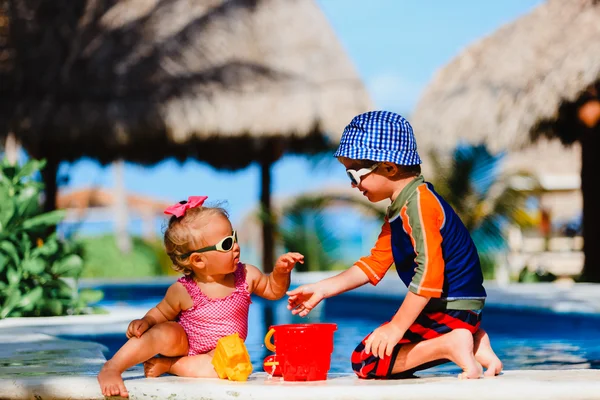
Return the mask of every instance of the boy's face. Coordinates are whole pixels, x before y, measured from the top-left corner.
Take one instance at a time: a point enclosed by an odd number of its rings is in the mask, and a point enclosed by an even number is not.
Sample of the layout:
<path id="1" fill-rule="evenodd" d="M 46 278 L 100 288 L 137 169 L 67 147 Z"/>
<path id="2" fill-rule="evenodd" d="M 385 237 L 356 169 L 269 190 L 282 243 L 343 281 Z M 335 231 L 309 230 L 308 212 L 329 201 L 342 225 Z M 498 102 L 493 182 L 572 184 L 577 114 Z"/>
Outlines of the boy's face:
<path id="1" fill-rule="evenodd" d="M 366 198 L 371 202 L 378 202 L 390 198 L 393 193 L 391 186 L 392 181 L 384 174 L 382 174 L 380 170 L 386 165 L 379 162 L 379 165 L 370 172 L 362 176 L 358 184 L 351 183 L 351 187 L 359 189 Z M 340 160 L 347 170 L 352 170 L 356 171 L 370 167 L 369 165 L 365 165 L 365 161 L 346 159 Z M 371 165 L 376 164 L 374 161 Z"/>

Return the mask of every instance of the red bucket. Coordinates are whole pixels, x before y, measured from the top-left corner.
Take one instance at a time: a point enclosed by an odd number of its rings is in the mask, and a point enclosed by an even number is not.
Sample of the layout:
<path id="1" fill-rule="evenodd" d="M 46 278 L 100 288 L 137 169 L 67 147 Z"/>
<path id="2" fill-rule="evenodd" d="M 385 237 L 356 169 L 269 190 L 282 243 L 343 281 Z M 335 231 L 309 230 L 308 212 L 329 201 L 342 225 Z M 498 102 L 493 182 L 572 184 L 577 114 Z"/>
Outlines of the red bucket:
<path id="1" fill-rule="evenodd" d="M 271 326 L 269 331 L 265 337 L 265 344 L 268 349 L 276 353 L 276 358 L 284 381 L 309 381 L 326 380 L 330 366 L 334 335 L 337 325 L 330 323 L 317 323 L 315 324 L 292 324 Z M 273 335 L 275 346 L 270 342 Z"/>

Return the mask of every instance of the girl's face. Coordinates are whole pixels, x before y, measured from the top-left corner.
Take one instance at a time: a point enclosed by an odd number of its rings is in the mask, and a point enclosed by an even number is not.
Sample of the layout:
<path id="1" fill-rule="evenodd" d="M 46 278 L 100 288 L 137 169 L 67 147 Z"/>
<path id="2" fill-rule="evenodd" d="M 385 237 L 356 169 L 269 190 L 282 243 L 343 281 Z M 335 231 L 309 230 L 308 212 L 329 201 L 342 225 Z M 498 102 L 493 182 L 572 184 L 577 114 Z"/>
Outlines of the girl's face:
<path id="1" fill-rule="evenodd" d="M 198 257 L 203 262 L 204 266 L 199 272 L 204 275 L 225 275 L 234 272 L 240 259 L 240 248 L 237 241 L 229 252 L 223 252 L 215 250 L 208 251 L 200 253 L 195 253 L 190 257 Z M 222 216 L 215 216 L 204 226 L 202 234 L 203 239 L 202 247 L 215 245 L 225 238 L 232 235 L 232 227 L 230 221 L 226 218 Z"/>
<path id="2" fill-rule="evenodd" d="M 358 184 L 351 183 L 351 187 L 359 189 L 366 198 L 371 202 L 375 203 L 392 197 L 393 191 L 390 179 L 379 172 L 386 166 L 386 165 L 382 163 L 379 166 L 369 173 L 362 176 Z M 357 160 L 345 159 L 340 160 L 347 170 L 353 170 L 357 171 L 365 167 L 365 165 Z"/>

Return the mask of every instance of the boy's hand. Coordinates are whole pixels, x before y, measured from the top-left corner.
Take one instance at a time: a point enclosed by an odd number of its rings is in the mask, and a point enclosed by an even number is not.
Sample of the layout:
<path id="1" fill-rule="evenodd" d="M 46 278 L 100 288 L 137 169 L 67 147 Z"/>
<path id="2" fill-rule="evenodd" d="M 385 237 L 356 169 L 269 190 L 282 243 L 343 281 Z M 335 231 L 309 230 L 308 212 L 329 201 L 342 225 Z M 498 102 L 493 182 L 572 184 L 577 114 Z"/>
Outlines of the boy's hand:
<path id="1" fill-rule="evenodd" d="M 364 350 L 366 354 L 370 354 L 372 352 L 376 357 L 382 358 L 385 356 L 391 356 L 394 348 L 402 338 L 404 334 L 404 332 L 393 324 L 392 323 L 388 323 L 374 330 L 365 342 L 365 348 Z"/>
<path id="2" fill-rule="evenodd" d="M 303 318 L 311 312 L 325 297 L 324 291 L 316 284 L 306 284 L 308 285 L 303 285 L 291 291 L 287 291 L 287 295 L 289 296 L 287 308 L 293 312 L 291 313 L 295 315 L 299 314 Z"/>
<path id="3" fill-rule="evenodd" d="M 289 252 L 279 257 L 275 263 L 274 267 L 273 272 L 278 273 L 284 273 L 289 274 L 294 267 L 296 263 L 304 263 L 304 257 L 301 253 Z"/>
<path id="4" fill-rule="evenodd" d="M 137 319 L 132 321 L 131 321 L 128 327 L 126 334 L 127 338 L 137 337 L 138 339 L 146 331 L 150 328 L 149 322 L 145 319 Z"/>

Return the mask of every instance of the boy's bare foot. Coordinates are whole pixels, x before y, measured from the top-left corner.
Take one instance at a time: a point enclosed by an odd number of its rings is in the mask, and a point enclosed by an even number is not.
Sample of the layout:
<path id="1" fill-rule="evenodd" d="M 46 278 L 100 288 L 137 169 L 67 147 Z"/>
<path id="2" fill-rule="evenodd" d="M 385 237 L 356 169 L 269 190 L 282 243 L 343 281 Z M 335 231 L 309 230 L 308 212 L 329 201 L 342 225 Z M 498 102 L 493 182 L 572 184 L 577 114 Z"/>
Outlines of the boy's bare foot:
<path id="1" fill-rule="evenodd" d="M 503 368 L 503 365 L 501 361 L 493 351 L 489 337 L 486 331 L 479 329 L 474 336 L 474 351 L 476 360 L 486 369 L 484 376 L 489 377 L 493 377 L 499 375 Z"/>
<path id="2" fill-rule="evenodd" d="M 449 358 L 459 366 L 464 371 L 458 375 L 458 379 L 479 379 L 483 373 L 481 365 L 475 359 L 473 351 L 473 335 L 467 329 L 456 329 L 446 334 Z"/>
<path id="3" fill-rule="evenodd" d="M 157 377 L 165 373 L 169 372 L 172 364 L 172 359 L 169 357 L 154 357 L 144 362 L 144 372 L 146 377 Z"/>
<path id="4" fill-rule="evenodd" d="M 121 374 L 122 372 L 112 366 L 108 360 L 102 368 L 97 377 L 103 396 L 115 396 L 128 397 L 128 392 L 124 384 Z"/>

